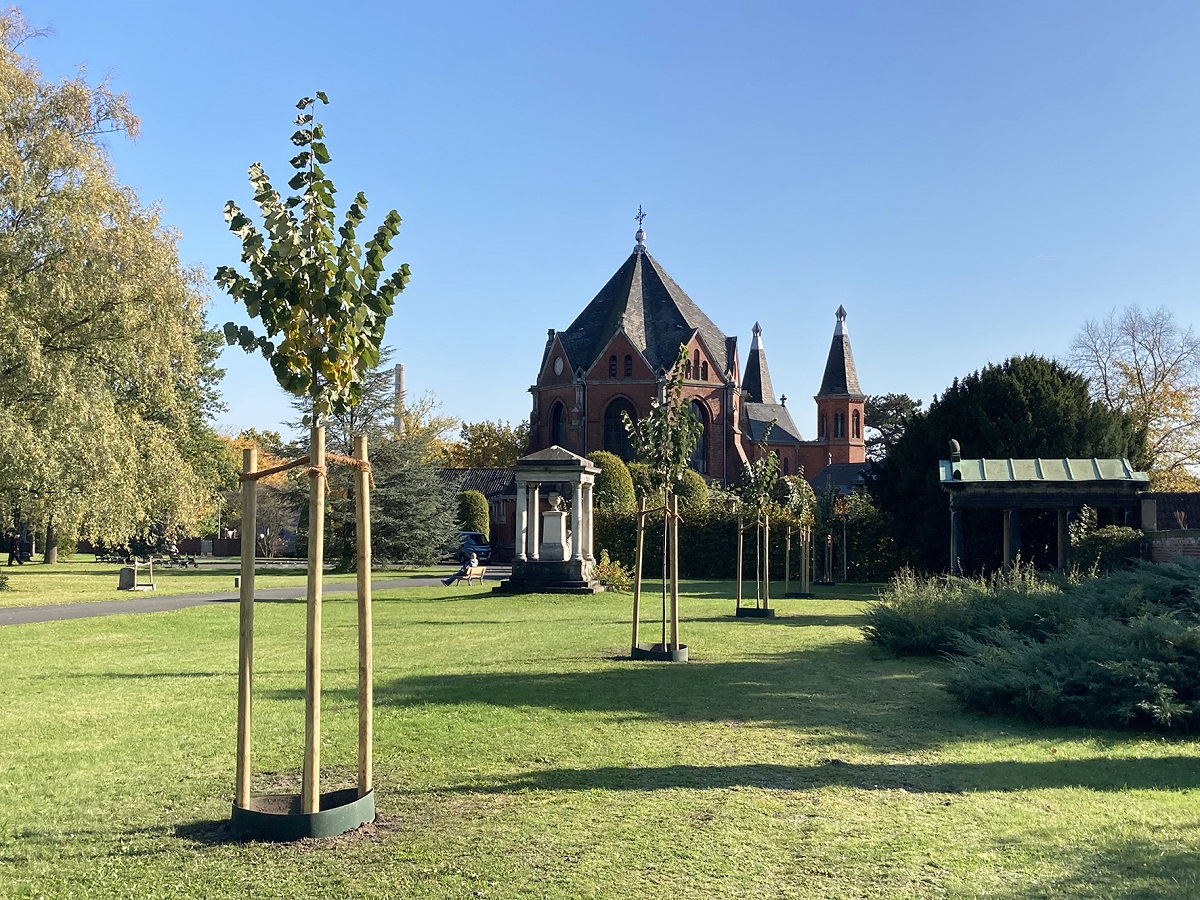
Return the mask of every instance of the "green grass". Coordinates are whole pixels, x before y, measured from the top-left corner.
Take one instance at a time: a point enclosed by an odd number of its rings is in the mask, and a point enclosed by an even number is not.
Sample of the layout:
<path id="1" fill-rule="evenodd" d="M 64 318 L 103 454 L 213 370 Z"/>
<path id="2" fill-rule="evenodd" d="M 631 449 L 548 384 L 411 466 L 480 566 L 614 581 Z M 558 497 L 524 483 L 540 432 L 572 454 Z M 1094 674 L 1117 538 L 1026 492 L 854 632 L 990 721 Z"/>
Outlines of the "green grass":
<path id="1" fill-rule="evenodd" d="M 732 585 L 698 581 L 685 586 L 683 635 L 694 660 L 686 665 L 628 662 L 628 594 L 592 598 L 494 597 L 479 587 L 385 593 L 376 604 L 376 771 L 380 824 L 368 835 L 292 845 L 230 843 L 225 835 L 233 780 L 237 609 L 232 603 L 165 613 L 0 628 L 0 896 L 7 897 L 908 897 L 1200 896 L 1200 760 L 1196 742 L 1062 728 L 1039 728 L 965 715 L 940 688 L 938 663 L 896 658 L 860 638 L 861 600 L 779 600 L 776 620 L 733 620 Z M 258 604 L 255 700 L 255 790 L 296 786 L 302 741 L 304 604 Z M 348 786 L 355 766 L 355 606 L 333 598 L 325 603 L 324 786 Z"/>
<path id="2" fill-rule="evenodd" d="M 118 563 L 98 563 L 85 558 L 49 565 L 36 562 L 0 569 L 9 579 L 9 590 L 0 591 L 0 608 L 111 600 L 126 600 L 141 594 L 117 590 L 119 569 L 123 566 Z M 196 568 L 179 569 L 155 566 L 154 576 L 157 595 L 176 595 L 225 591 L 233 592 L 233 576 L 240 574 L 239 562 L 234 558 Z M 256 588 L 268 588 L 304 585 L 306 576 L 305 562 L 301 561 L 261 563 L 256 574 Z M 376 578 L 451 572 L 449 566 L 440 568 L 410 569 L 377 574 Z M 354 580 L 355 575 L 326 572 L 325 581 L 334 583 Z M 147 577 L 145 569 L 139 567 L 139 580 Z"/>

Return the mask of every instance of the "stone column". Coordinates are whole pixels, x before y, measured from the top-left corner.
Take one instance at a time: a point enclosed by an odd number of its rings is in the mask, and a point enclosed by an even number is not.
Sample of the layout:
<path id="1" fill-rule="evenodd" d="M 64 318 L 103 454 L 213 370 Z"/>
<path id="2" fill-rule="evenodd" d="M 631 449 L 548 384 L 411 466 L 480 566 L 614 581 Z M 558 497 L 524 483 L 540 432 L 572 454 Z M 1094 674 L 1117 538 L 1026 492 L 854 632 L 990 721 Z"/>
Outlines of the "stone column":
<path id="1" fill-rule="evenodd" d="M 584 538 L 582 522 L 583 516 L 583 491 L 582 484 L 578 481 L 573 484 L 573 490 L 571 514 L 571 558 L 577 561 L 583 559 L 584 547 Z"/>
<path id="2" fill-rule="evenodd" d="M 1019 508 L 1010 508 L 1003 511 L 1003 571 L 1006 573 L 1010 572 L 1020 551 L 1020 541 Z"/>
<path id="3" fill-rule="evenodd" d="M 528 503 L 529 487 L 526 481 L 517 481 L 517 527 L 516 541 L 517 559 L 523 561 L 527 560 L 528 540 Z"/>
<path id="4" fill-rule="evenodd" d="M 1065 508 L 1056 510 L 1057 518 L 1057 565 L 1060 570 L 1065 571 L 1070 567 L 1070 541 L 1069 524 L 1071 516 L 1071 511 Z"/>
<path id="5" fill-rule="evenodd" d="M 530 486 L 530 532 L 531 542 L 530 559 L 536 561 L 540 560 L 540 523 L 541 519 L 540 502 L 540 484 L 534 481 Z"/>
<path id="6" fill-rule="evenodd" d="M 594 511 L 593 500 L 594 482 L 588 482 L 584 487 L 584 501 L 585 505 L 584 528 L 585 533 L 584 558 L 589 561 L 594 561 Z"/>
<path id="7" fill-rule="evenodd" d="M 950 571 L 952 575 L 963 575 L 962 560 L 964 556 L 962 510 L 951 507 L 951 516 L 950 557 Z"/>

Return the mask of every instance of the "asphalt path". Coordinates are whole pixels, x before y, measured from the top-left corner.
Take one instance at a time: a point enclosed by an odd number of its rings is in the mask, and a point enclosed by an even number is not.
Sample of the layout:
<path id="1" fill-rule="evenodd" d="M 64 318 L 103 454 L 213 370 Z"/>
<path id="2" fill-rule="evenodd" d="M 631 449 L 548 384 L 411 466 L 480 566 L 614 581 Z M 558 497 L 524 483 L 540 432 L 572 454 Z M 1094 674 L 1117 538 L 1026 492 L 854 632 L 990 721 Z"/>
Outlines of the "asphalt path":
<path id="1" fill-rule="evenodd" d="M 129 614 L 162 612 L 217 603 L 235 603 L 239 601 L 239 593 L 232 589 L 228 591 L 163 596 L 148 592 L 139 592 L 127 599 L 20 607 L 0 608 L 0 626 Z M 374 579 L 372 585 L 373 591 L 409 587 L 441 586 L 440 576 Z M 303 583 L 295 586 L 255 590 L 255 600 L 276 600 L 303 599 L 307 589 Z M 354 582 L 328 584 L 323 586 L 323 595 L 356 593 L 357 586 Z M 510 569 L 497 566 L 488 568 L 487 580 L 498 580 L 508 577 Z"/>

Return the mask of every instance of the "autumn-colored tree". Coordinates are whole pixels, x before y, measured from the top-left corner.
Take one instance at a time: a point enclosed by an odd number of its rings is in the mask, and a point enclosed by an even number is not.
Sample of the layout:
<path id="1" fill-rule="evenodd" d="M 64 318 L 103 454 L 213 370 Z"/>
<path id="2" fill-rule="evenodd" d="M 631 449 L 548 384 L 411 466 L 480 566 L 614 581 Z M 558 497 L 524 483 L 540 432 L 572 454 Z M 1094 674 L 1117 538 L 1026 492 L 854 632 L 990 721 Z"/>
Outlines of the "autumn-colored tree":
<path id="1" fill-rule="evenodd" d="M 1154 490 L 1192 489 L 1196 480 L 1195 468 L 1200 465 L 1200 338 L 1191 327 L 1182 327 L 1165 307 L 1147 311 L 1132 305 L 1101 320 L 1089 320 L 1071 344 L 1069 364 L 1088 378 L 1091 395 L 1110 409 L 1129 414 L 1146 439 L 1145 456 Z"/>
<path id="2" fill-rule="evenodd" d="M 57 532 L 114 544 L 155 532 L 188 529 L 199 520 L 215 494 L 221 475 L 212 464 L 221 452 L 208 418 L 219 409 L 216 339 L 204 322 L 205 296 L 201 274 L 179 264 L 176 234 L 162 224 L 158 207 L 143 204 L 131 189 L 118 182 L 104 142 L 110 136 L 137 135 L 139 120 L 106 80 L 93 86 L 82 76 L 49 83 L 22 50 L 36 33 L 16 11 L 0 13 L 0 242 L 0 506 L 47 528 L 47 563 L 53 559 Z"/>
<path id="3" fill-rule="evenodd" d="M 527 422 L 521 422 L 515 426 L 504 420 L 463 423 L 459 441 L 447 447 L 447 466 L 459 468 L 498 467 L 512 467 L 520 457 L 526 453 L 529 441 L 529 426 Z"/>

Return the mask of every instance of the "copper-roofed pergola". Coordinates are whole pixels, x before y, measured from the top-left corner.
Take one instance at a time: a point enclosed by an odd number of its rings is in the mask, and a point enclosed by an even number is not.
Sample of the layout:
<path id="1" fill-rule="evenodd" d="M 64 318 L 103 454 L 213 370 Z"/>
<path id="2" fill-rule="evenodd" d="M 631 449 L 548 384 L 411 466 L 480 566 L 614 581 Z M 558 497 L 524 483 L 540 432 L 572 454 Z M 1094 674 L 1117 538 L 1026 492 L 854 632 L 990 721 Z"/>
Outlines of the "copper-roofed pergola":
<path id="1" fill-rule="evenodd" d="M 1025 509 L 1051 509 L 1057 512 L 1057 562 L 1060 569 L 1070 566 L 1069 521 L 1084 505 L 1100 511 L 1110 510 L 1114 521 L 1133 523 L 1138 512 L 1139 494 L 1149 484 L 1148 474 L 1134 470 L 1127 459 L 1040 459 L 962 459 L 957 442 L 951 441 L 950 459 L 939 461 L 941 486 L 950 494 L 951 530 L 951 573 L 962 574 L 963 542 L 962 513 L 968 509 L 996 509 L 1004 515 L 1003 564 L 1005 572 L 1012 567 L 1020 548 L 1020 510 Z"/>

